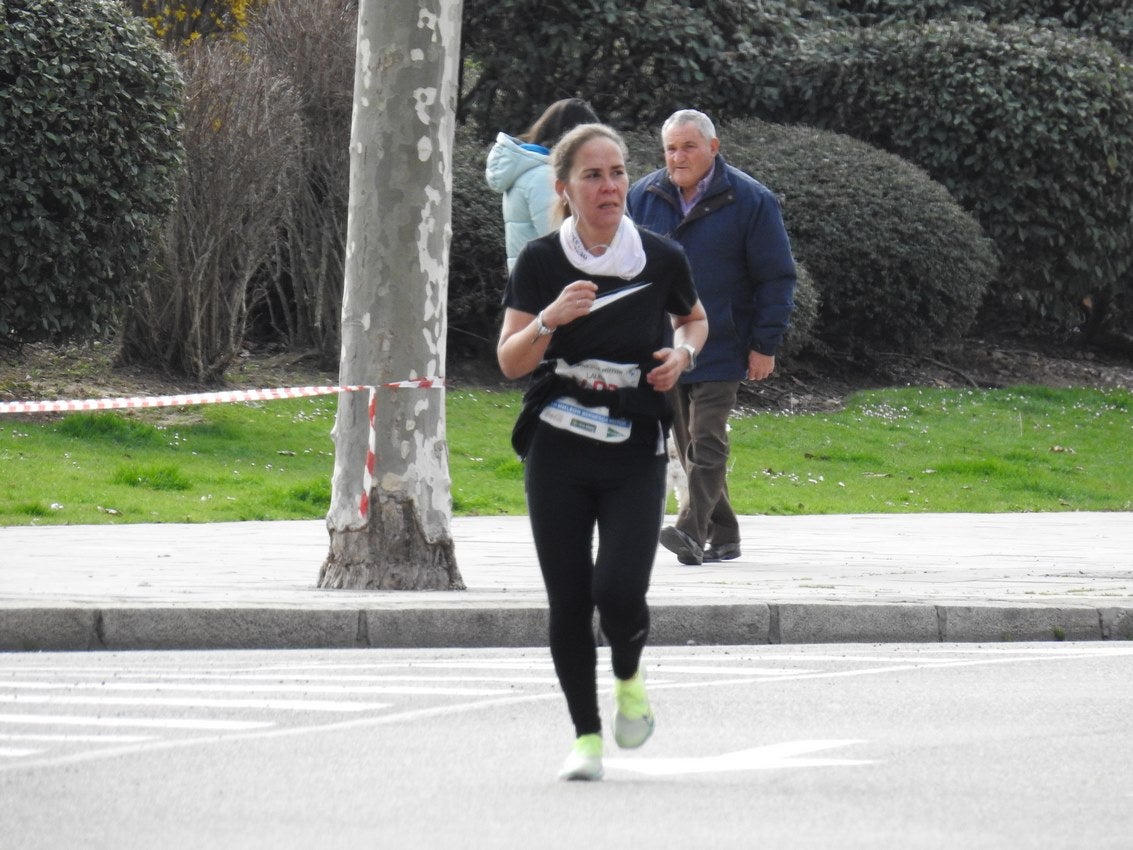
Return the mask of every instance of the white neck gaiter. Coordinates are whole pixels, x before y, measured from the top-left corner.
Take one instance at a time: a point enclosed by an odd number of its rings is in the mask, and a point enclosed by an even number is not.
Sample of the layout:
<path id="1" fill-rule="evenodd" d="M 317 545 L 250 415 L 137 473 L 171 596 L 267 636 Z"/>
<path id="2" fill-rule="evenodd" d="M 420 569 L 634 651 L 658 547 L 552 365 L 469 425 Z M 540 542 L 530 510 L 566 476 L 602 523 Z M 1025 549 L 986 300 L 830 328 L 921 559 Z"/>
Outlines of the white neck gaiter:
<path id="1" fill-rule="evenodd" d="M 594 256 L 585 247 L 577 232 L 575 220 L 573 216 L 564 219 L 559 231 L 560 243 L 570 263 L 582 271 L 594 276 L 619 277 L 630 281 L 645 268 L 646 259 L 640 234 L 628 216 L 623 216 L 613 240 L 601 256 Z"/>

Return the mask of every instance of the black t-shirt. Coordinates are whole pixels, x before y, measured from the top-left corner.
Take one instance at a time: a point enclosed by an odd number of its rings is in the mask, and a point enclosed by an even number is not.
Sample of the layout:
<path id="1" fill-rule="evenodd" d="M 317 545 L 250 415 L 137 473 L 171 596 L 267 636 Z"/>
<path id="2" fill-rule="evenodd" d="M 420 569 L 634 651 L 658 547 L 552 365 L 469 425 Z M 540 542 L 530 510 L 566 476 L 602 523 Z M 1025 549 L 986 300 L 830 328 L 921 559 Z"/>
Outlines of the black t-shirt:
<path id="1" fill-rule="evenodd" d="M 556 232 L 528 242 L 521 252 L 508 280 L 503 299 L 504 306 L 535 315 L 555 300 L 566 285 L 577 280 L 592 280 L 598 287 L 597 297 L 619 289 L 645 283 L 651 284 L 589 314 L 557 328 L 546 350 L 545 358 L 551 360 L 560 358 L 572 364 L 590 358 L 622 363 L 634 363 L 641 367 L 640 386 L 646 386 L 645 375 L 659 364 L 652 356 L 654 351 L 671 344 L 671 326 L 668 314 L 687 316 L 695 305 L 697 297 L 688 260 L 678 243 L 638 227 L 646 257 L 645 269 L 631 280 L 615 277 L 590 276 L 568 262 Z"/>

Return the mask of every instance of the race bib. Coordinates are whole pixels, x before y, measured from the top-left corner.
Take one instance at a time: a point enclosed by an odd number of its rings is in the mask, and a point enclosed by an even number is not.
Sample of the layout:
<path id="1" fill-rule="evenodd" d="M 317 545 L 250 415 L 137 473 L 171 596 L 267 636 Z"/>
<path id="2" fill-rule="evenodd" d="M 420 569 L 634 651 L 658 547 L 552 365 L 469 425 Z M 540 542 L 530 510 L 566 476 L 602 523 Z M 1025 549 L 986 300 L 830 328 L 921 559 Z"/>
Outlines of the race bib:
<path id="1" fill-rule="evenodd" d="M 540 413 L 540 419 L 552 426 L 585 437 L 607 443 L 621 443 L 629 438 L 632 424 L 630 420 L 612 417 L 607 406 L 585 406 L 570 396 L 563 396 L 545 406 Z M 555 374 L 573 380 L 581 386 L 596 390 L 615 390 L 627 387 L 637 387 L 642 372 L 636 364 L 622 364 L 596 359 L 588 359 L 572 365 L 560 359 L 555 363 Z"/>

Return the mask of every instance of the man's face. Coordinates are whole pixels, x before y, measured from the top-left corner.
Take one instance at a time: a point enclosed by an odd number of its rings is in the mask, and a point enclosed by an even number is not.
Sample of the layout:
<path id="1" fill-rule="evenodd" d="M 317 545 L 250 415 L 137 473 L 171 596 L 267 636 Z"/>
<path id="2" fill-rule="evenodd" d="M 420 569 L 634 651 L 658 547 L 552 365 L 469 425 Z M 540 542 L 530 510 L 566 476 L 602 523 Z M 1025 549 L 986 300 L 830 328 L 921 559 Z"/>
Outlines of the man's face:
<path id="1" fill-rule="evenodd" d="M 719 147 L 719 139 L 707 140 L 693 124 L 682 124 L 670 128 L 663 137 L 667 170 L 670 178 L 675 185 L 682 190 L 691 190 L 710 170 Z"/>

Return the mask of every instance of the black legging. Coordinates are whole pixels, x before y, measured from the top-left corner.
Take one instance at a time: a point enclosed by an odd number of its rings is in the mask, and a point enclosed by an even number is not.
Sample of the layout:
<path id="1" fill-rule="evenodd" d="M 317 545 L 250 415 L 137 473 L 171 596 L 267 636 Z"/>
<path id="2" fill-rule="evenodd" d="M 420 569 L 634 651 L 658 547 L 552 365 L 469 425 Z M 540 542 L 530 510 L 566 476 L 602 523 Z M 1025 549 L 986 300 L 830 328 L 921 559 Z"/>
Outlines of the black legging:
<path id="1" fill-rule="evenodd" d="M 549 599 L 551 655 L 577 735 L 601 732 L 596 679 L 597 654 L 592 624 L 594 608 L 598 609 L 600 626 L 610 646 L 614 676 L 626 680 L 636 673 L 649 631 L 649 614 L 646 598 L 663 515 L 667 456 L 655 454 L 652 446 L 603 444 L 572 436 L 540 423 L 524 465 L 527 502 L 535 545 Z M 598 528 L 597 558 L 592 554 L 593 529 Z"/>

